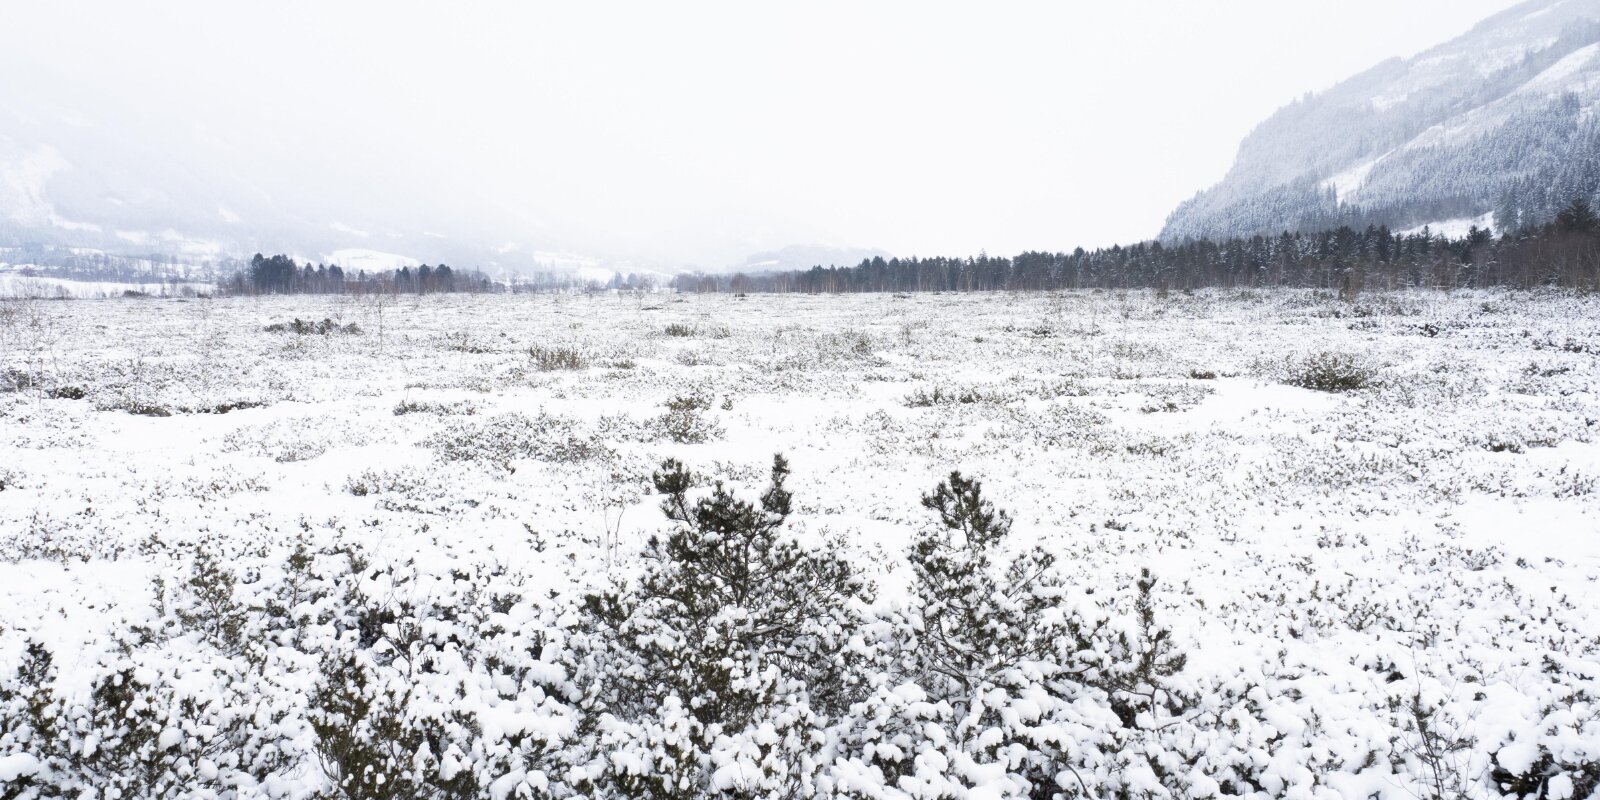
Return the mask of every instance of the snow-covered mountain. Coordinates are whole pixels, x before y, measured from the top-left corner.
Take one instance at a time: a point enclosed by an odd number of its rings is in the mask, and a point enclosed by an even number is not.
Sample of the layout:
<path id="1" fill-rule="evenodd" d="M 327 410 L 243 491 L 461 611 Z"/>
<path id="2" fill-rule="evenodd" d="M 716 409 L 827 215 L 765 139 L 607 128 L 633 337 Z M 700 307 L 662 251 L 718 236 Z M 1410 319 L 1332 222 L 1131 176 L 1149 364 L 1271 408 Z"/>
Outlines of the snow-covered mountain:
<path id="1" fill-rule="evenodd" d="M 1532 0 L 1487 19 L 1465 35 L 1409 59 L 1391 59 L 1328 90 L 1291 103 L 1261 124 L 1242 142 L 1234 165 L 1220 183 L 1180 205 L 1170 216 L 1160 238 L 1166 240 L 1263 234 L 1351 225 L 1384 224 L 1396 229 L 1493 224 L 1497 230 L 1544 222 L 1574 197 L 1600 194 L 1600 12 L 1600 0 Z"/>

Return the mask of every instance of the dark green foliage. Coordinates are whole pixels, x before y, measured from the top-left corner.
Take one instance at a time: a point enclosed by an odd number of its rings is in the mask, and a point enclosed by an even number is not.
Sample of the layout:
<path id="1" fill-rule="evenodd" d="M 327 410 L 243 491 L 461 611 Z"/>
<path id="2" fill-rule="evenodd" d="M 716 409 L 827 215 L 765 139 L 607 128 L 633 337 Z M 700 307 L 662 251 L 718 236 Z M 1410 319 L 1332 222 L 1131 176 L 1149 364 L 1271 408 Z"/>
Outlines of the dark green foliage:
<path id="1" fill-rule="evenodd" d="M 954 472 L 921 500 L 924 507 L 936 513 L 940 524 L 914 539 L 910 556 L 920 617 L 920 640 L 915 655 L 927 672 L 924 688 L 949 699 L 959 710 L 974 689 L 1025 660 L 1045 660 L 1059 643 L 1058 634 L 1078 635 L 1073 631 L 1056 631 L 1041 623 L 1043 615 L 1058 602 L 1059 594 L 1050 577 L 1055 558 L 1042 550 L 1027 551 L 1002 568 L 994 562 L 997 547 L 1010 532 L 1011 519 L 983 497 L 981 483 Z"/>
<path id="2" fill-rule="evenodd" d="M 908 407 L 921 408 L 945 405 L 966 405 L 982 403 L 991 399 L 976 389 L 957 389 L 936 385 L 931 389 L 919 388 L 906 397 L 905 403 Z"/>
<path id="3" fill-rule="evenodd" d="M 1163 681 L 1181 672 L 1187 662 L 1187 656 L 1175 650 L 1171 630 L 1157 623 L 1153 599 L 1156 580 L 1148 568 L 1143 568 L 1136 584 L 1135 619 L 1138 627 L 1134 636 L 1124 632 L 1118 634 L 1114 666 L 1102 673 L 1103 687 L 1110 691 L 1112 708 L 1125 727 L 1134 728 L 1139 712 L 1156 707 L 1170 715 L 1176 715 L 1192 704 L 1193 699 L 1162 689 Z"/>
<path id="4" fill-rule="evenodd" d="M 529 355 L 535 366 L 541 371 L 578 370 L 587 368 L 587 360 L 580 351 L 574 348 L 564 347 L 549 347 L 536 345 L 530 348 Z"/>
<path id="5" fill-rule="evenodd" d="M 706 785 L 705 762 L 719 733 L 739 733 L 765 722 L 783 733 L 813 716 L 843 713 L 860 691 L 861 677 L 849 643 L 860 626 L 859 607 L 869 591 L 850 561 L 834 546 L 806 547 L 782 532 L 792 508 L 787 461 L 776 456 L 769 486 L 755 503 L 738 498 L 718 481 L 709 496 L 691 501 L 692 477 L 679 461 L 667 460 L 652 480 L 664 497 L 661 508 L 675 526 L 665 537 L 655 536 L 646 544 L 643 576 L 613 591 L 589 596 L 584 605 L 602 646 L 599 699 L 629 733 L 611 746 L 647 751 L 674 764 L 641 785 L 639 777 L 607 772 L 600 782 L 630 795 L 675 796 L 699 795 Z M 810 746 L 803 737 L 759 755 L 763 784 L 784 784 L 817 767 L 803 751 Z M 661 738 L 664 730 L 682 729 L 675 745 Z"/>
<path id="6" fill-rule="evenodd" d="M 283 323 L 274 323 L 265 327 L 264 331 L 271 333 L 292 333 L 298 335 L 317 335 L 326 336 L 332 334 L 359 335 L 364 331 L 356 324 L 352 323 L 341 325 L 328 318 L 318 321 L 305 321 L 295 317 L 291 322 Z"/>
<path id="7" fill-rule="evenodd" d="M 1097 288 L 1117 289 L 1282 286 L 1356 290 L 1361 287 L 1550 286 L 1600 288 L 1600 258 L 1595 257 L 1600 224 L 1569 206 L 1559 222 L 1554 211 L 1537 213 L 1525 223 L 1499 226 L 1510 233 L 1497 238 L 1480 229 L 1453 240 L 1426 231 L 1399 234 L 1380 224 L 1331 225 L 1294 232 L 1237 238 L 1152 242 L 1067 252 L 1026 252 L 1013 256 L 872 258 L 850 267 L 823 267 L 745 277 L 762 291 L 818 293 L 886 292 L 1045 291 Z M 733 292 L 730 276 L 685 273 L 672 282 L 680 291 Z M 1041 327 L 1029 332 L 1036 337 L 1047 332 Z"/>
<path id="8" fill-rule="evenodd" d="M 464 716 L 446 713 L 442 719 L 411 713 L 415 682 L 384 683 L 379 665 L 365 663 L 364 654 L 330 655 L 323 663 L 321 676 L 311 700 L 313 710 L 311 726 L 316 738 L 316 753 L 335 787 L 330 796 L 347 800 L 383 800 L 396 797 L 421 798 L 472 798 L 481 796 L 482 789 L 473 770 L 463 769 L 443 777 L 437 756 L 449 747 L 447 728 L 464 726 Z"/>
<path id="9" fill-rule="evenodd" d="M 12 683 L 0 682 L 0 753 L 11 752 L 32 753 L 46 772 L 61 763 L 65 756 L 57 737 L 57 713 L 52 688 L 55 678 L 53 658 L 48 650 L 38 642 L 30 640 L 27 644 Z M 43 775 L 22 775 L 6 786 L 0 786 L 0 800 L 11 800 L 30 796 L 31 792 L 45 791 L 44 797 L 55 796 L 49 789 L 50 781 Z"/>
<path id="10" fill-rule="evenodd" d="M 1289 384 L 1312 390 L 1337 393 L 1359 390 L 1371 386 L 1375 381 L 1372 370 L 1349 354 L 1323 352 L 1309 356 L 1293 368 L 1287 380 Z"/>
<path id="11" fill-rule="evenodd" d="M 208 552 L 202 551 L 196 556 L 191 568 L 191 573 L 184 587 L 188 596 L 187 601 L 174 611 L 178 621 L 187 628 L 200 634 L 207 642 L 220 651 L 235 655 L 242 652 L 248 612 L 235 598 L 236 579 L 233 572 Z"/>
<path id="12" fill-rule="evenodd" d="M 463 272 L 445 265 L 409 267 L 369 274 L 363 270 L 351 275 L 337 265 L 310 264 L 298 265 L 292 258 L 281 254 L 268 257 L 258 253 L 252 258 L 248 267 L 234 276 L 230 283 L 230 291 L 253 294 L 425 293 L 486 291 L 492 287 L 488 278 L 479 271 Z"/>
<path id="13" fill-rule="evenodd" d="M 661 434 L 678 444 L 696 444 L 708 441 L 721 434 L 721 428 L 705 415 L 712 409 L 712 397 L 700 394 L 685 394 L 669 398 L 664 404 L 666 411 L 654 421 Z"/>
<path id="14" fill-rule="evenodd" d="M 1574 200 L 1557 214 L 1554 221 L 1555 228 L 1562 233 L 1577 234 L 1591 234 L 1600 232 L 1600 218 L 1588 202 L 1582 198 Z"/>

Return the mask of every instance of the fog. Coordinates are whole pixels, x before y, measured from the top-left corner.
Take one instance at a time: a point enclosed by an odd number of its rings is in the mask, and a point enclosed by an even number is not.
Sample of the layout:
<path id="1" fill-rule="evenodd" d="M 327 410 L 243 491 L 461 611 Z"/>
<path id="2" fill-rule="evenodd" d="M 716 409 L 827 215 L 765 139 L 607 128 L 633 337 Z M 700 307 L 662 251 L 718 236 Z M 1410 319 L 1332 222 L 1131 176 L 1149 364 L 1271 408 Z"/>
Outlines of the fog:
<path id="1" fill-rule="evenodd" d="M 618 268 L 722 268 L 788 244 L 880 249 L 900 255 L 1066 249 L 1151 238 L 1175 204 L 1223 176 L 1242 136 L 1277 107 L 1391 57 L 1409 55 L 1463 32 L 1508 0 L 1341 0 L 1337 2 L 1138 0 L 1095 3 L 526 4 L 53 2 L 9 5 L 0 15 L 0 177 L 11 216 L 60 232 L 91 224 L 118 242 L 195 240 L 314 256 L 342 246 L 454 259 L 587 261 Z"/>

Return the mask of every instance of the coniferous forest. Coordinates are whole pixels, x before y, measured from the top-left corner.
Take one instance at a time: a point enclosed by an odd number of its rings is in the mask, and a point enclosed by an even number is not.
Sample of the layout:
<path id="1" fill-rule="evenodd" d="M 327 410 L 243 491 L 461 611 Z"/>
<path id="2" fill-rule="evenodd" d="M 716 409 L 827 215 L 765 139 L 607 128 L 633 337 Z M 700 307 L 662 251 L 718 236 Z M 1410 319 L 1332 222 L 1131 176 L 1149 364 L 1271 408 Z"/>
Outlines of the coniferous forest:
<path id="1" fill-rule="evenodd" d="M 311 264 L 300 265 L 287 255 L 264 256 L 257 252 L 245 268 L 237 271 L 226 287 L 233 294 L 327 294 L 383 292 L 415 294 L 486 291 L 491 283 L 479 272 L 463 273 L 443 264 L 432 266 L 425 264 L 413 269 L 409 266 L 369 274 L 364 269 L 350 274 L 337 265 Z"/>
<path id="2" fill-rule="evenodd" d="M 1588 201 L 1572 200 L 1549 224 L 1498 237 L 1475 227 L 1464 238 L 1448 239 L 1425 230 L 1405 235 L 1377 226 L 1221 240 L 1200 239 L 1171 244 L 1157 242 L 1069 252 L 1027 252 L 1014 256 L 872 258 L 852 267 L 814 267 L 808 270 L 758 274 L 707 275 L 703 273 L 680 275 L 672 285 L 683 292 L 795 292 L 799 293 L 1042 290 L 1109 288 L 1301 287 L 1359 291 L 1364 289 L 1501 287 L 1530 288 L 1548 286 L 1581 289 L 1600 289 L 1600 223 Z"/>

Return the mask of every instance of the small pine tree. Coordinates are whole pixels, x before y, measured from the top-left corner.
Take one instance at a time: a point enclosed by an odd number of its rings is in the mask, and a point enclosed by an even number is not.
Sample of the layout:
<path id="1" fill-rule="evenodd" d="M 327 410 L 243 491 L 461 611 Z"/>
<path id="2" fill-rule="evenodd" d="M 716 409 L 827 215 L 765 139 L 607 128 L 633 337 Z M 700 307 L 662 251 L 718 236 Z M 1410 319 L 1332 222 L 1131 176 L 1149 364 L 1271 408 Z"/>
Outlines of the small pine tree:
<path id="1" fill-rule="evenodd" d="M 888 676 L 852 714 L 853 724 L 842 740 L 846 755 L 836 768 L 842 783 L 863 772 L 889 785 L 912 787 L 910 797 L 960 797 L 981 783 L 1005 796 L 1067 797 L 1144 796 L 1126 791 L 1130 785 L 1160 784 L 1166 772 L 1148 756 L 1146 720 L 1166 720 L 1182 702 L 1167 687 L 1167 679 L 1184 666 L 1167 630 L 1156 623 L 1152 593 L 1156 580 L 1146 571 L 1138 581 L 1132 623 L 1119 632 L 1100 605 L 1071 603 L 1052 554 L 1035 547 L 1003 558 L 1012 520 L 984 497 L 980 483 L 954 472 L 921 501 L 939 523 L 923 530 L 911 545 L 912 601 L 885 659 Z"/>
<path id="2" fill-rule="evenodd" d="M 51 785 L 50 775 L 63 765 L 66 756 L 58 740 L 56 708 L 53 692 L 55 669 L 52 655 L 42 644 L 29 640 L 13 681 L 0 681 L 0 757 L 21 754 L 31 757 L 32 762 L 26 769 L 18 768 L 18 773 L 8 785 L 0 788 L 0 798 L 26 797 Z"/>
<path id="3" fill-rule="evenodd" d="M 664 495 L 662 510 L 675 527 L 666 537 L 652 537 L 645 548 L 643 576 L 612 591 L 589 596 L 585 607 L 595 632 L 600 706 L 606 712 L 595 748 L 614 754 L 594 777 L 602 789 L 634 796 L 675 796 L 728 793 L 744 796 L 785 796 L 806 785 L 820 767 L 819 738 L 809 732 L 849 706 L 861 685 L 852 642 L 861 625 L 859 608 L 869 594 L 856 569 L 836 546 L 807 547 L 786 534 L 783 527 L 792 510 L 787 461 L 778 455 L 773 462 L 770 485 L 755 504 L 738 498 L 719 482 L 708 497 L 691 501 L 692 477 L 680 462 L 668 459 L 654 476 L 655 488 Z M 618 763 L 654 764 L 643 773 Z"/>
<path id="4" fill-rule="evenodd" d="M 1055 557 L 1037 548 L 1022 553 L 1002 570 L 994 564 L 998 548 L 1010 533 L 1011 519 L 982 496 L 981 483 L 954 472 L 921 502 L 938 515 L 940 526 L 927 529 L 914 541 L 910 556 L 920 617 L 920 660 L 935 694 L 955 700 L 958 709 L 974 689 L 1024 661 L 1046 659 L 1057 644 L 1055 632 L 1041 622 L 1047 611 L 1056 605 L 1062 591 L 1051 575 Z"/>

